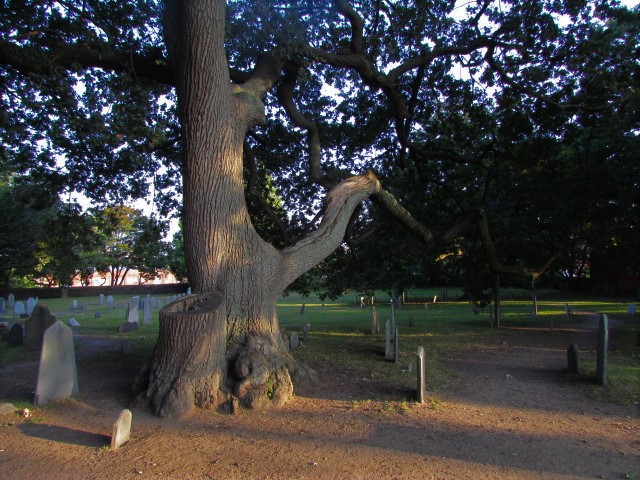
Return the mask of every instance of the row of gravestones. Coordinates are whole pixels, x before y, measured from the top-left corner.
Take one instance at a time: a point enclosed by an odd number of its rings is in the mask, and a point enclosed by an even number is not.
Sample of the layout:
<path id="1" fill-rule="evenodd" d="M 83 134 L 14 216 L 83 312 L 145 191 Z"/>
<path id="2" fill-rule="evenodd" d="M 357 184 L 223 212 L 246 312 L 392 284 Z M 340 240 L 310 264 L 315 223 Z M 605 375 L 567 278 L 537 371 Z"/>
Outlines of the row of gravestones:
<path id="1" fill-rule="evenodd" d="M 13 294 L 10 294 L 7 302 L 3 297 L 0 297 L 0 314 L 8 314 L 8 309 L 12 309 L 14 315 L 31 315 L 33 311 L 39 300 L 38 297 L 30 297 L 26 302 L 19 301 L 15 301 Z"/>

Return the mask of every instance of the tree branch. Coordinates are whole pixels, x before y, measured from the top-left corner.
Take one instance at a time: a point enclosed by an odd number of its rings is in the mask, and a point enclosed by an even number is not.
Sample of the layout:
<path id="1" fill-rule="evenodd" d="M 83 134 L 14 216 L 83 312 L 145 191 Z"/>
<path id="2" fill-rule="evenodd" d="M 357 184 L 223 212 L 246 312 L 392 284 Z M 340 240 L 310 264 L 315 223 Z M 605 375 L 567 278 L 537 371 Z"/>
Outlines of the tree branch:
<path id="1" fill-rule="evenodd" d="M 317 230 L 310 235 L 294 245 L 282 250 L 283 260 L 285 271 L 283 280 L 285 286 L 320 262 L 329 255 L 339 246 L 343 239 L 347 225 L 353 211 L 361 201 L 380 190 L 380 183 L 371 171 L 366 174 L 348 178 L 340 183 L 329 192 L 326 198 L 323 218 Z"/>
<path id="2" fill-rule="evenodd" d="M 146 55 L 142 55 L 116 52 L 112 47 L 105 43 L 74 45 L 57 45 L 46 51 L 42 51 L 36 48 L 19 46 L 5 40 L 0 40 L 0 65 L 14 68 L 24 74 L 48 75 L 57 68 L 70 69 L 97 67 L 119 73 L 125 73 L 140 78 L 144 78 L 169 85 L 174 85 L 174 79 L 168 61 L 160 54 L 159 50 Z"/>

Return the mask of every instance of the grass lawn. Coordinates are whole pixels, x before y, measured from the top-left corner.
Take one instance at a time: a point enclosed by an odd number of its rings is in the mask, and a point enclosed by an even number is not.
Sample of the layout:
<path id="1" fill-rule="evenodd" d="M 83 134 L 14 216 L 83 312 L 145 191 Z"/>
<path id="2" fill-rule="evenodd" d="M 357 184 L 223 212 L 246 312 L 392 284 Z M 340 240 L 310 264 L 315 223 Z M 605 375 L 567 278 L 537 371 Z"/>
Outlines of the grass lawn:
<path id="1" fill-rule="evenodd" d="M 548 298 L 538 294 L 538 316 L 533 316 L 530 295 L 527 291 L 507 292 L 501 303 L 501 329 L 491 328 L 489 309 L 476 314 L 469 303 L 450 299 L 459 298 L 459 289 L 448 288 L 449 300 L 433 303 L 433 295 L 440 295 L 441 289 L 412 291 L 408 299 L 419 298 L 419 302 L 407 304 L 393 313 L 400 338 L 400 352 L 398 365 L 384 360 L 384 324 L 392 318 L 389 297 L 385 292 L 376 292 L 376 303 L 381 333 L 371 335 L 371 307 L 361 308 L 357 305 L 359 297 L 351 293 L 334 301 L 322 301 L 315 296 L 304 297 L 294 294 L 283 297 L 278 302 L 280 324 L 289 332 L 297 331 L 300 323 L 311 323 L 309 342 L 293 354 L 301 361 L 317 368 L 331 369 L 334 365 L 371 379 L 388 381 L 390 391 L 405 391 L 415 386 L 415 377 L 402 371 L 414 361 L 417 346 L 424 346 L 428 358 L 445 360 L 459 350 L 486 342 L 497 341 L 504 329 L 522 326 L 546 328 L 565 322 L 565 305 L 568 301 L 573 311 L 603 313 L 624 323 L 612 333 L 612 342 L 609 354 L 609 385 L 604 388 L 585 382 L 585 389 L 594 395 L 622 403 L 637 401 L 640 396 L 640 352 L 637 344 L 640 320 L 626 313 L 628 302 L 608 299 L 560 300 L 557 295 Z M 113 311 L 98 303 L 98 297 L 76 298 L 79 304 L 86 303 L 85 310 L 70 311 L 73 298 L 41 300 L 58 319 L 66 323 L 73 317 L 81 324 L 76 330 L 79 334 L 130 340 L 136 356 L 149 356 L 158 334 L 158 310 L 154 311 L 151 326 L 140 325 L 139 330 L 121 334 L 117 334 L 117 326 L 124 322 L 128 296 L 115 296 Z M 435 392 L 455 376 L 437 360 L 428 362 L 427 370 L 430 386 Z M 22 347 L 9 348 L 7 342 L 0 342 L 0 366 L 9 367 L 11 363 L 29 358 L 37 358 L 38 353 L 29 353 Z M 585 356 L 582 363 L 585 376 L 595 373 L 595 358 Z M 11 321 L 25 321 L 8 314 Z M 304 314 L 299 313 L 304 303 Z M 158 296 L 163 301 L 167 296 Z"/>

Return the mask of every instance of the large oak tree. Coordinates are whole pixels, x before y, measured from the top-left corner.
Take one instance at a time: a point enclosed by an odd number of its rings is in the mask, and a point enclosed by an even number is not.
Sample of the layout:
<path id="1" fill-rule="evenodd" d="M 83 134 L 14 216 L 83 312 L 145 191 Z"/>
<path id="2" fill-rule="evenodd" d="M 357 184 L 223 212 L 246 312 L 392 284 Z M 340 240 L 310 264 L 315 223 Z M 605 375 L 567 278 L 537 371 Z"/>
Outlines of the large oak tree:
<path id="1" fill-rule="evenodd" d="M 185 254 L 189 279 L 196 294 L 164 310 L 153 360 L 138 381 L 140 403 L 150 404 L 159 415 L 185 416 L 194 406 L 215 407 L 235 395 L 245 406 L 262 408 L 284 403 L 293 392 L 293 379 L 313 379 L 314 373 L 296 363 L 282 342 L 275 309 L 276 298 L 290 283 L 323 260 L 342 243 L 346 231 L 366 236 L 370 220 L 383 211 L 424 243 L 448 242 L 475 226 L 493 271 L 529 276 L 536 272 L 499 261 L 481 201 L 457 203 L 446 219 L 450 225 L 432 230 L 425 215 L 412 215 L 383 185 L 409 184 L 411 189 L 394 191 L 401 199 L 423 189 L 422 202 L 430 197 L 427 185 L 435 183 L 466 192 L 483 180 L 464 168 L 472 164 L 488 170 L 494 161 L 495 130 L 479 123 L 483 103 L 539 119 L 533 124 L 554 131 L 545 121 L 546 112 L 589 115 L 604 108 L 617 109 L 633 91 L 625 81 L 600 89 L 610 71 L 628 67 L 637 80 L 637 64 L 627 58 L 637 47 L 637 16 L 613 2 L 477 0 L 458 7 L 453 1 L 262 1 L 185 0 L 113 2 L 63 0 L 51 2 L 10 1 L 1 18 L 0 61 L 3 71 L 2 156 L 7 166 L 67 188 L 82 188 L 97 200 L 147 194 L 151 184 L 160 205 L 170 204 L 172 188 L 182 191 Z M 457 108 L 449 99 L 456 98 L 465 114 L 458 117 L 457 138 L 447 140 L 447 129 L 432 137 L 430 127 Z M 275 247 L 254 228 L 268 221 L 282 235 Z M 611 50 L 592 53 L 586 47 L 598 35 L 610 35 Z M 273 190 L 291 200 L 289 218 L 273 205 Z M 604 61 L 584 70 L 584 61 L 593 54 Z M 324 206 L 313 222 L 308 220 L 320 200 Z"/>

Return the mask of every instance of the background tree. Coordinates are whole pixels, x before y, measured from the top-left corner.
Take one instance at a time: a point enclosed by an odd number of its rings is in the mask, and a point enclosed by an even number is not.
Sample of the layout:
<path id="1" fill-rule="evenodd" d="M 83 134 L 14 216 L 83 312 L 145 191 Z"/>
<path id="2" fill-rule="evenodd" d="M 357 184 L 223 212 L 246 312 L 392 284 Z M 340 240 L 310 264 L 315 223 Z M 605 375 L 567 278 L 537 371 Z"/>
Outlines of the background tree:
<path id="1" fill-rule="evenodd" d="M 194 406 L 215 406 L 232 394 L 252 408 L 282 404 L 292 394 L 292 377 L 311 376 L 283 348 L 274 304 L 281 291 L 340 246 L 346 230 L 355 238 L 368 233 L 373 221 L 385 215 L 437 250 L 456 239 L 482 244 L 486 261 L 494 272 L 531 277 L 540 273 L 525 268 L 526 258 L 510 264 L 490 232 L 485 202 L 499 200 L 498 180 L 512 168 L 509 141 L 516 137 L 545 132 L 548 139 L 562 138 L 563 128 L 577 116 L 596 121 L 603 112 L 618 113 L 629 96 L 635 96 L 638 11 L 629 12 L 616 2 L 478 0 L 457 8 L 455 2 L 283 1 L 168 0 L 162 4 L 142 1 L 122 5 L 102 2 L 16 3 L 1 15 L 0 64 L 5 72 L 2 125 L 6 156 L 20 169 L 47 179 L 54 172 L 73 188 L 87 188 L 96 200 L 116 200 L 153 191 L 158 206 L 169 200 L 180 168 L 182 181 L 185 258 L 189 279 L 198 296 L 181 303 L 188 312 L 167 312 L 139 400 L 163 415 L 184 415 Z M 275 248 L 255 230 L 245 196 L 245 187 L 282 236 L 281 248 Z M 273 190 L 287 200 L 287 216 L 255 194 Z M 628 71 L 614 84 L 608 83 L 610 71 Z M 55 164 L 64 153 L 65 167 Z"/>

